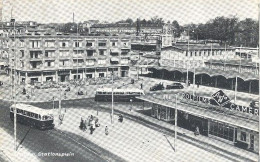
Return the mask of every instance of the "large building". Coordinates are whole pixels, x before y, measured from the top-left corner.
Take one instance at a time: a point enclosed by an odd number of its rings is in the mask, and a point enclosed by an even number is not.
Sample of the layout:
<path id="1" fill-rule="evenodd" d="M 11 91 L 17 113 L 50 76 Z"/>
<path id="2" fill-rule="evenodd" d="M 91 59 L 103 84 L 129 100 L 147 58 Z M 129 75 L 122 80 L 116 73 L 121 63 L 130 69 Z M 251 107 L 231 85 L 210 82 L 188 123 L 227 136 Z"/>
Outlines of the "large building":
<path id="1" fill-rule="evenodd" d="M 258 145 L 259 138 L 258 119 L 259 111 L 258 113 L 258 108 L 246 106 L 242 106 L 226 99 L 221 99 L 221 97 L 225 96 L 229 97 L 222 90 L 212 94 L 206 90 L 200 94 L 193 95 L 191 92 L 184 90 L 180 90 L 176 91 L 171 91 L 171 93 L 164 92 L 156 93 L 149 93 L 138 98 L 146 102 L 142 105 L 146 105 L 151 109 L 150 114 L 147 110 L 146 114 L 167 122 L 174 121 L 175 117 L 175 109 L 177 109 L 177 125 L 182 128 L 194 131 L 198 128 L 200 134 L 232 145 L 258 153 L 259 148 Z M 176 100 L 176 94 L 177 96 L 177 103 Z"/>
<path id="2" fill-rule="evenodd" d="M 129 73 L 129 52 L 131 48 L 130 38 L 126 37 L 104 37 L 99 36 L 95 37 L 91 36 L 61 35 L 21 35 L 14 37 L 10 37 L 9 44 L 9 61 L 10 69 L 14 69 L 18 76 L 17 82 L 27 82 L 25 83 L 36 82 L 56 81 L 64 82 L 69 80 L 104 77 L 109 77 L 113 71 L 114 75 L 120 77 L 128 77 Z"/>
<path id="3" fill-rule="evenodd" d="M 191 45 L 185 44 L 180 44 L 169 47 L 162 48 L 161 53 L 161 58 L 160 62 L 162 66 L 171 66 L 181 68 L 185 68 L 190 67 L 188 68 L 198 67 L 202 67 L 205 65 L 204 62 L 211 59 L 224 59 L 228 60 L 233 59 L 237 59 L 240 57 L 236 57 L 235 53 L 235 49 L 230 47 L 225 47 L 217 45 L 212 46 L 214 45 L 196 44 L 189 44 Z"/>

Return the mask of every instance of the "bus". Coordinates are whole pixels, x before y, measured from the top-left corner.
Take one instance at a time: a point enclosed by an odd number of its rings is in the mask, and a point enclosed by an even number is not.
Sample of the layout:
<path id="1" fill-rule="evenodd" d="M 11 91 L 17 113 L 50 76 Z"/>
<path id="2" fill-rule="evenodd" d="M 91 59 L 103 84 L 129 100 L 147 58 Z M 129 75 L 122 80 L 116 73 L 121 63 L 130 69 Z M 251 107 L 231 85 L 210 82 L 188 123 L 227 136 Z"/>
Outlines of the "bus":
<path id="1" fill-rule="evenodd" d="M 136 88 L 133 88 L 129 89 L 114 89 L 113 92 L 114 101 L 130 102 L 135 101 L 140 101 L 136 97 L 143 95 L 144 95 L 144 91 Z M 95 97 L 95 101 L 112 101 L 112 88 L 100 88 L 96 90 Z"/>
<path id="2" fill-rule="evenodd" d="M 13 122 L 14 118 L 14 110 L 16 107 L 16 114 L 17 120 L 19 123 L 28 125 L 42 130 L 46 129 L 50 129 L 54 128 L 54 118 L 52 114 L 49 112 L 52 110 L 48 110 L 40 108 L 35 106 L 24 104 L 14 104 L 10 106 L 10 117 Z"/>

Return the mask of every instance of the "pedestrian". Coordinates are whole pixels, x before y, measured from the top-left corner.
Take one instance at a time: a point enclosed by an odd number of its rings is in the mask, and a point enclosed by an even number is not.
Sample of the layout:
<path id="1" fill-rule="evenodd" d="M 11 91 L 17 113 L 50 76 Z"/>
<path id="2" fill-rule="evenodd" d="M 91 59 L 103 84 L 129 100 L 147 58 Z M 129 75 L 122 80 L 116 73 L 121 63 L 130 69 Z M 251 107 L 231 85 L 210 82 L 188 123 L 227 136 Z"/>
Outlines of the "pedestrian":
<path id="1" fill-rule="evenodd" d="M 141 88 L 142 89 L 143 89 L 143 85 L 142 82 L 140 86 Z"/>
<path id="2" fill-rule="evenodd" d="M 197 85 L 197 88 L 199 88 L 199 82 Z"/>
<path id="3" fill-rule="evenodd" d="M 195 134 L 195 136 L 199 135 L 200 133 L 199 128 L 200 127 L 196 126 L 194 134 Z"/>
<path id="4" fill-rule="evenodd" d="M 105 128 L 105 135 L 108 135 L 109 134 L 107 125 Z"/>

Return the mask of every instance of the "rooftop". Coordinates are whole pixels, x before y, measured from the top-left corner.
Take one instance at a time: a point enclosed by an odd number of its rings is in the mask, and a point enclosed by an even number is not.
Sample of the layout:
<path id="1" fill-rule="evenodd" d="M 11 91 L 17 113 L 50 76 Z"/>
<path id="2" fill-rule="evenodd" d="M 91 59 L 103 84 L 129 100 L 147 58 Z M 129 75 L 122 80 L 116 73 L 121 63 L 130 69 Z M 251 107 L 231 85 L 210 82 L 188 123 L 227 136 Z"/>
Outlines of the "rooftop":
<path id="1" fill-rule="evenodd" d="M 215 45 L 211 45 L 213 46 L 206 44 L 189 44 L 191 45 L 185 44 L 186 45 L 180 44 L 182 45 L 176 45 L 169 47 L 162 48 L 162 51 L 166 50 L 175 49 L 183 51 L 188 51 L 188 50 L 192 51 L 205 50 L 235 50 L 235 48 L 228 46 L 224 47 L 226 46 Z"/>

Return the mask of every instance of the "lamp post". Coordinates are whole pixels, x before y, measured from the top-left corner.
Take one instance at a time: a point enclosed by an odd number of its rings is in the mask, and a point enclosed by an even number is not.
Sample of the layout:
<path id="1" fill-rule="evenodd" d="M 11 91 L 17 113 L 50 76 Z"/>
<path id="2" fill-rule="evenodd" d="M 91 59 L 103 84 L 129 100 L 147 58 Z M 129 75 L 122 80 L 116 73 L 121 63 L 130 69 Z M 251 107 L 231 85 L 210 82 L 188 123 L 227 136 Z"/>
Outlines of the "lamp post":
<path id="1" fill-rule="evenodd" d="M 259 51 L 260 45 L 260 27 L 259 29 L 259 38 L 258 42 L 259 40 L 258 44 L 259 42 L 258 47 L 258 61 L 259 65 L 258 68 L 259 68 L 258 72 L 259 78 L 258 77 L 259 81 L 258 86 L 259 90 L 259 94 L 258 101 L 259 102 L 258 107 L 259 105 L 258 109 L 260 110 L 260 49 Z M 260 25 L 260 4 L 258 4 L 258 17 L 259 27 Z M 258 131 L 259 136 L 258 139 L 260 139 L 260 114 L 258 115 L 259 119 L 258 117 L 259 123 L 258 122 L 259 127 L 259 133 Z M 258 141 L 258 145 L 259 155 L 260 155 L 260 141 Z M 260 156 L 258 156 L 259 159 L 257 160 L 260 161 Z"/>
<path id="2" fill-rule="evenodd" d="M 14 150 L 17 151 L 17 118 L 16 114 L 17 116 L 16 101 L 16 94 L 15 79 L 15 72 L 13 69 L 14 73 L 14 79 L 13 77 L 13 73 L 11 72 L 13 86 L 12 84 L 12 96 L 15 107 L 14 110 Z M 16 61 L 16 44 L 15 29 L 15 20 L 11 19 L 12 22 L 13 20 L 14 26 L 14 63 L 15 67 L 13 68 L 17 69 L 16 64 L 17 66 Z M 15 93 L 13 97 L 13 91 L 14 89 L 14 93 Z"/>
<path id="3" fill-rule="evenodd" d="M 175 135 L 174 136 L 174 149 L 176 153 L 177 150 L 176 146 L 177 148 L 177 104 L 178 94 L 176 94 L 175 98 L 176 96 L 175 101 L 175 118 L 174 131 Z"/>
<path id="4" fill-rule="evenodd" d="M 186 81 L 186 85 L 188 88 L 188 62 L 186 63 L 187 69 Z M 186 55 L 189 55 L 189 28 L 188 31 L 188 51 L 187 49 L 188 54 Z"/>
<path id="5" fill-rule="evenodd" d="M 111 119 L 111 124 L 113 124 L 114 120 L 114 95 L 113 91 L 114 81 L 114 77 L 113 79 L 114 75 L 113 77 L 114 73 L 112 69 L 112 106 Z"/>

